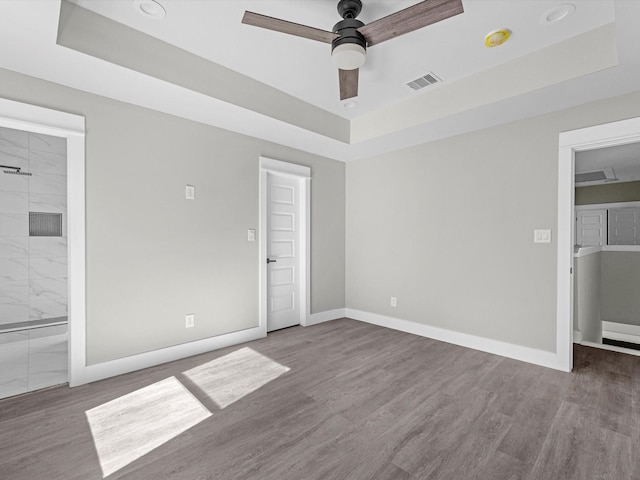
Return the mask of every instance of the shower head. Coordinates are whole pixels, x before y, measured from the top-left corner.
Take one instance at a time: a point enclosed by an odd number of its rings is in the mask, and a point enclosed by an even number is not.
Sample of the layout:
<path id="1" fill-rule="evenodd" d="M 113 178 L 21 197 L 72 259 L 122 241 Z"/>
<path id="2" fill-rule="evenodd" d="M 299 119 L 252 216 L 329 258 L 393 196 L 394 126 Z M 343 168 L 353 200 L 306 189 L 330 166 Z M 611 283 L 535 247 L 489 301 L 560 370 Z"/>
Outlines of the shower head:
<path id="1" fill-rule="evenodd" d="M 0 165 L 0 168 L 3 168 L 3 173 L 8 174 L 20 175 L 25 176 L 32 176 L 32 173 L 28 172 L 21 172 L 21 168 L 20 167 L 16 167 L 4 165 Z M 4 170 L 5 168 L 10 170 Z"/>

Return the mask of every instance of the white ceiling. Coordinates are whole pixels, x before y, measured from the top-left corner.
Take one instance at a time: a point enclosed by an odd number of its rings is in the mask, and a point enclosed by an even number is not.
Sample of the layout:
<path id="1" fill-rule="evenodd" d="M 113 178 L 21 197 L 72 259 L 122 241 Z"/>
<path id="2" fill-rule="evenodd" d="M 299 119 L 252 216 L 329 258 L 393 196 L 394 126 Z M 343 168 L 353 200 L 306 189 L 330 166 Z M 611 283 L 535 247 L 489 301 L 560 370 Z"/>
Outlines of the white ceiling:
<path id="1" fill-rule="evenodd" d="M 549 23 L 542 21 L 542 15 L 552 7 L 568 3 L 562 0 L 464 0 L 465 13 L 369 48 L 366 64 L 360 70 L 358 107 L 346 109 L 339 100 L 337 72 L 331 62 L 330 45 L 242 24 L 242 14 L 247 10 L 327 30 L 341 19 L 336 10 L 337 0 L 217 0 L 213 1 L 157 0 L 166 10 L 166 17 L 160 20 L 144 17 L 133 8 L 133 2 L 128 0 L 71 0 L 76 4 L 250 77 L 332 113 L 348 118 L 354 118 L 419 94 L 405 84 L 432 71 L 445 83 L 453 82 L 614 21 L 614 9 L 611 1 L 581 0 L 574 14 L 559 22 Z M 415 4 L 417 0 L 364 0 L 360 20 L 367 23 Z M 513 37 L 502 47 L 489 49 L 484 46 L 484 35 L 503 26 L 513 31 Z"/>
<path id="2" fill-rule="evenodd" d="M 483 73 L 502 72 L 534 54 L 541 64 L 571 38 L 576 39 L 609 25 L 615 29 L 618 65 L 523 89 L 501 99 L 456 106 L 455 110 L 415 121 L 348 143 L 290 122 L 162 80 L 56 44 L 61 0 L 1 0 L 0 9 L 0 59 L 0 67 L 59 84 L 234 131 L 331 158 L 349 161 L 554 111 L 640 89 L 640 0 L 463 0 L 464 14 L 372 47 L 360 76 L 359 107 L 346 110 L 338 100 L 337 76 L 330 60 L 329 45 L 240 24 L 245 9 L 329 30 L 338 19 L 335 0 L 160 0 L 168 14 L 162 22 L 141 17 L 133 8 L 133 0 L 78 0 L 74 2 L 123 24 L 211 60 L 336 115 L 352 119 L 351 128 L 368 124 L 387 110 L 401 117 L 409 105 L 424 105 L 426 99 L 462 86 L 473 85 L 474 79 Z M 413 4 L 416 0 L 363 0 L 364 8 L 360 18 L 366 23 Z M 570 2 L 577 7 L 574 15 L 556 24 L 544 25 L 539 20 L 548 8 Z M 502 26 L 513 30 L 512 39 L 500 48 L 488 49 L 483 46 L 484 34 Z M 432 70 L 445 81 L 441 84 L 415 93 L 403 84 Z M 584 62 L 592 50 L 587 49 L 582 59 L 567 58 L 567 63 Z M 564 67 L 556 61 L 554 71 L 539 73 L 550 76 Z"/>
<path id="3" fill-rule="evenodd" d="M 617 182 L 640 181 L 640 143 L 631 143 L 629 144 L 578 152 L 576 152 L 576 156 L 575 169 L 576 173 L 589 172 L 600 170 L 607 168 L 612 168 Z M 589 185 L 597 185 L 611 182 L 611 180 L 588 182 Z"/>

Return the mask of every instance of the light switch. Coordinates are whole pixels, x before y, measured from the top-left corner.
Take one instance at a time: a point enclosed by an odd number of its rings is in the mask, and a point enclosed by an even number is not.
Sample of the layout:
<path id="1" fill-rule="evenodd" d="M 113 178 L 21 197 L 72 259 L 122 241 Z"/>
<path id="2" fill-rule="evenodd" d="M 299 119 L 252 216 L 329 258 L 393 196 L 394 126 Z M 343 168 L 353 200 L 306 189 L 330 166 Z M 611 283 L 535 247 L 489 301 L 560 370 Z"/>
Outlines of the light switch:
<path id="1" fill-rule="evenodd" d="M 185 194 L 185 198 L 189 200 L 194 200 L 195 198 L 195 186 L 191 185 L 186 185 Z"/>
<path id="2" fill-rule="evenodd" d="M 247 238 L 249 242 L 254 242 L 255 240 L 255 230 L 253 229 L 249 229 L 248 232 L 248 236 Z"/>
<path id="3" fill-rule="evenodd" d="M 538 229 L 534 230 L 534 243 L 551 243 L 551 230 L 549 229 Z"/>

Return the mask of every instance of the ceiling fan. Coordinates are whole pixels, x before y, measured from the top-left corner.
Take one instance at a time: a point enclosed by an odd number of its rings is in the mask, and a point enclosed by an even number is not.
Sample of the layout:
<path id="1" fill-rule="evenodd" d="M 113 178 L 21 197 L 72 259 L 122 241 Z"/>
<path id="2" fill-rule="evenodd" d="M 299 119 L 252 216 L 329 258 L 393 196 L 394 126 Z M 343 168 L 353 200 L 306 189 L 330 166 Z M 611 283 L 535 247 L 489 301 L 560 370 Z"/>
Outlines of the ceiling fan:
<path id="1" fill-rule="evenodd" d="M 340 15 L 343 19 L 334 26 L 332 31 L 327 31 L 248 11 L 243 16 L 242 23 L 332 44 L 332 60 L 339 70 L 340 99 L 344 100 L 358 95 L 358 68 L 364 64 L 366 53 L 366 48 L 435 23 L 464 12 L 461 0 L 427 0 L 367 24 L 356 19 L 362 8 L 361 0 L 339 0 L 337 8 Z"/>

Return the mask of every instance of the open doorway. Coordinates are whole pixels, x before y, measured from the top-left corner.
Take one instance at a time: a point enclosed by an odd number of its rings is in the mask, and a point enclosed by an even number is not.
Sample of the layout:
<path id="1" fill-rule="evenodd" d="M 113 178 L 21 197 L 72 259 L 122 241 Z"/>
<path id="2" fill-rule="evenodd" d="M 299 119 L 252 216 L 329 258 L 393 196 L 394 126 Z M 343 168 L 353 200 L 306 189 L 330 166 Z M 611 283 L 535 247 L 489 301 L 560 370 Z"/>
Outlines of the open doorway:
<path id="1" fill-rule="evenodd" d="M 579 237 L 582 243 L 589 243 L 588 239 L 598 233 L 601 239 L 592 243 L 604 243 L 602 238 L 609 240 L 609 209 L 629 207 L 611 204 L 627 202 L 608 202 L 605 215 L 599 212 L 600 222 L 606 221 L 606 227 L 602 223 L 590 232 L 586 229 L 578 234 L 581 227 L 576 225 L 576 203 L 584 203 L 582 192 L 576 193 L 576 172 L 579 178 L 594 182 L 594 172 L 598 171 L 596 162 L 614 164 L 613 156 L 623 157 L 622 153 L 634 150 L 640 142 L 640 118 L 627 120 L 561 133 L 559 153 L 558 263 L 558 344 L 558 352 L 569 371 L 573 366 L 573 341 L 608 349 L 619 350 L 619 346 L 611 346 L 602 343 L 601 305 L 602 301 L 602 270 L 604 264 L 609 277 L 617 262 L 587 257 L 604 253 L 629 250 L 635 256 L 640 256 L 640 246 L 582 245 L 579 249 L 576 245 Z M 634 169 L 618 160 L 618 176 L 625 176 Z M 612 184 L 616 173 L 611 171 L 598 174 L 605 184 Z M 589 325 L 580 322 L 581 307 L 590 313 Z M 587 285 L 580 283 L 586 272 L 591 278 Z M 617 285 L 613 284 L 608 287 L 607 295 Z M 597 281 L 593 278 L 594 273 L 601 276 Z M 638 353 L 638 351 L 622 350 L 628 353 Z M 596 295 L 599 301 L 593 302 Z M 582 263 L 581 258 L 589 260 Z M 620 228 L 618 233 L 624 233 Z M 605 168 L 614 168 L 601 165 Z M 597 308 L 600 312 L 595 314 Z"/>
<path id="2" fill-rule="evenodd" d="M 84 117 L 14 101 L 0 98 L 0 127 L 14 131 L 27 132 L 27 137 L 32 134 L 34 142 L 43 141 L 55 144 L 54 152 L 63 147 L 66 155 L 66 216 L 61 227 L 66 236 L 65 249 L 67 254 L 66 265 L 67 343 L 68 347 L 67 380 L 70 386 L 86 383 L 84 372 L 86 367 L 85 354 L 85 168 L 85 132 Z M 54 208 L 48 208 L 44 196 L 47 192 L 37 192 L 41 196 L 32 203 L 45 213 L 56 213 Z M 62 316 L 53 311 L 47 311 L 43 308 L 34 310 L 34 317 L 41 316 L 44 321 Z M 51 273 L 51 263 L 46 256 L 41 256 L 37 263 Z M 38 170 L 43 174 L 60 165 L 46 164 L 39 164 Z M 49 325 L 55 328 L 53 333 L 59 333 L 60 325 Z M 7 178 L 24 177 L 9 173 Z M 30 172 L 26 168 L 8 170 Z M 34 298 L 45 302 L 50 296 L 43 298 Z M 21 167 L 10 163 L 9 167 Z M 38 295 L 37 289 L 29 289 Z M 24 197 L 24 195 L 13 195 L 13 197 Z M 42 145 L 37 150 L 44 150 Z"/>
<path id="3" fill-rule="evenodd" d="M 640 354 L 640 298 L 637 294 L 640 286 L 640 142 L 576 152 L 575 157 L 575 202 L 576 222 L 574 262 L 574 341 L 600 347 L 604 345 L 635 350 L 629 353 Z"/>

